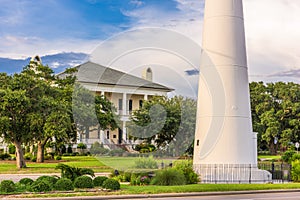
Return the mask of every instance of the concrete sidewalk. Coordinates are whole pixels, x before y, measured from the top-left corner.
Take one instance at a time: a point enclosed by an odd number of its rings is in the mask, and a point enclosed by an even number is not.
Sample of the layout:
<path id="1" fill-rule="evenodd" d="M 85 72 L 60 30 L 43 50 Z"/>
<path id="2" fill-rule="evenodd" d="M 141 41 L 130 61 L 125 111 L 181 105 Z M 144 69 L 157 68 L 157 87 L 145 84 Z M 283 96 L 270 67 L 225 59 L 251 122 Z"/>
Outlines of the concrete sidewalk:
<path id="1" fill-rule="evenodd" d="M 242 191 L 220 192 L 205 192 L 183 193 L 176 193 L 154 194 L 148 194 L 126 195 L 115 195 L 97 196 L 93 196 L 63 197 L 59 197 L 60 200 L 99 200 L 120 199 L 138 199 L 159 198 L 165 198 L 186 197 L 207 196 L 235 195 L 242 194 L 249 194 L 270 193 L 275 193 L 296 192 L 300 192 L 300 189 L 291 189 L 289 190 L 268 190 Z M 7 195 L 6 197 L 2 197 L 1 199 L 10 199 L 31 200 L 58 200 L 58 197 L 42 198 L 41 197 L 37 198 L 18 198 L 16 195 L 12 196 Z"/>

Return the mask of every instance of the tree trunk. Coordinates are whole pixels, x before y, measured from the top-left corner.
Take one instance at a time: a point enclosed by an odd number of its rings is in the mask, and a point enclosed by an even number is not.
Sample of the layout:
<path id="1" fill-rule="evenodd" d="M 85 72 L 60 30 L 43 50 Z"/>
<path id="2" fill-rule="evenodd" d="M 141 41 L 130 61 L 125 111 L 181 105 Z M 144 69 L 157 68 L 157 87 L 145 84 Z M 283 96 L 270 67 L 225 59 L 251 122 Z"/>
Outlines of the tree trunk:
<path id="1" fill-rule="evenodd" d="M 271 155 L 276 155 L 277 154 L 276 149 L 276 147 L 274 143 L 273 142 L 272 140 L 269 145 L 269 150 Z"/>
<path id="2" fill-rule="evenodd" d="M 16 148 L 16 164 L 18 169 L 25 168 L 26 168 L 26 165 L 23 152 L 22 147 L 20 142 L 14 142 L 14 144 Z"/>
<path id="3" fill-rule="evenodd" d="M 40 140 L 37 144 L 37 157 L 36 161 L 37 163 L 41 163 L 44 162 L 44 146 L 43 142 L 40 142 Z"/>

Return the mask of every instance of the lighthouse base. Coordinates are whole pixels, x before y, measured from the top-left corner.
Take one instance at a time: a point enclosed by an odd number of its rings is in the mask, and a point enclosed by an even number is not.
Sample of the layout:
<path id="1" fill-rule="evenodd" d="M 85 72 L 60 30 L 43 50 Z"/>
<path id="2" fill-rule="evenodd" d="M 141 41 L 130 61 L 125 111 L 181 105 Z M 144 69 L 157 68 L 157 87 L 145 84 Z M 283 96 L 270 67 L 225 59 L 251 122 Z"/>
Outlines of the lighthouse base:
<path id="1" fill-rule="evenodd" d="M 201 184 L 202 183 L 268 183 L 272 181 L 272 177 L 271 173 L 265 170 L 261 170 L 257 168 L 257 165 L 249 164 L 194 164 L 194 169 L 196 173 L 200 175 Z"/>

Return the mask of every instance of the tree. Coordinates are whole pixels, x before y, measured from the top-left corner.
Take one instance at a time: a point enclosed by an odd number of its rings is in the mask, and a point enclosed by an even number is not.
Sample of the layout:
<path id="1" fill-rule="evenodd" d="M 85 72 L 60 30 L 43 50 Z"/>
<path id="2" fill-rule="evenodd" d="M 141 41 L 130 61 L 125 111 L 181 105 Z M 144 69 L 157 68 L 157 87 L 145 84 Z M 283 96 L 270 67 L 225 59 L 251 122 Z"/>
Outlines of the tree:
<path id="1" fill-rule="evenodd" d="M 104 130 L 109 128 L 113 130 L 117 128 L 119 123 L 119 116 L 116 115 L 116 107 L 104 96 L 97 95 L 88 90 L 79 84 L 75 84 L 74 88 L 73 97 L 73 110 L 72 108 L 75 124 L 79 133 L 80 141 L 83 135 L 89 135 L 89 128 L 97 126 L 98 129 Z"/>
<path id="2" fill-rule="evenodd" d="M 300 100 L 300 88 L 299 84 L 278 82 L 276 83 L 269 83 L 265 84 L 262 82 L 258 83 L 254 82 L 250 84 L 251 105 L 253 125 L 254 132 L 258 132 L 258 143 L 260 148 L 267 148 L 271 154 L 276 154 L 278 149 L 280 146 L 284 149 L 288 148 L 292 144 L 298 141 L 300 137 Z"/>
<path id="3" fill-rule="evenodd" d="M 143 107 L 139 110 L 134 111 L 131 117 L 131 122 L 128 126 L 128 133 L 136 139 L 143 139 L 145 143 L 150 143 L 154 141 L 157 149 L 166 149 L 170 153 L 178 156 L 184 153 L 192 144 L 195 132 L 196 112 L 196 101 L 192 99 L 176 96 L 172 98 L 168 98 L 163 96 L 157 96 L 143 103 Z"/>
<path id="4" fill-rule="evenodd" d="M 70 102 L 66 97 L 64 89 L 64 85 L 57 83 L 57 77 L 55 77 L 52 69 L 39 63 L 31 63 L 26 67 L 25 67 L 22 73 L 32 77 L 35 86 L 33 89 L 28 95 L 32 104 L 32 108 L 31 112 L 28 116 L 27 121 L 30 126 L 30 131 L 34 138 L 33 142 L 37 144 L 37 158 L 36 162 L 44 162 L 44 152 L 45 146 L 49 141 L 54 140 L 62 141 L 67 142 L 72 138 L 75 132 L 73 124 Z"/>
<path id="5" fill-rule="evenodd" d="M 20 75 L 16 74 L 12 76 L 1 74 L 0 79 L 2 83 L 0 91 L 0 125 L 1 135 L 5 142 L 14 144 L 16 148 L 16 160 L 17 168 L 22 168 L 26 167 L 25 160 L 23 154 L 22 146 L 32 140 L 32 135 L 28 134 L 30 128 L 27 122 L 27 118 L 31 111 L 31 104 L 30 100 L 26 94 L 28 90 L 32 89 L 31 84 L 29 84 L 31 79 L 28 76 L 21 74 Z"/>

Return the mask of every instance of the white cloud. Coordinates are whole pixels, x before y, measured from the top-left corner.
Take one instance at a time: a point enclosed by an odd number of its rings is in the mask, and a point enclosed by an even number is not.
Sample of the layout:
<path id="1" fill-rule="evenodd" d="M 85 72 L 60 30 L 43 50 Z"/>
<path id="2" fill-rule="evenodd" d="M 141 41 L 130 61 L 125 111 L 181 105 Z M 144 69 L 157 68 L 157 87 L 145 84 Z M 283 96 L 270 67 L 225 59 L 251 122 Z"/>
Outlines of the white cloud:
<path id="1" fill-rule="evenodd" d="M 299 24 L 300 20 L 300 1 L 292 0 L 244 0 L 245 25 L 247 40 L 250 74 L 260 74 L 266 76 L 270 74 L 277 73 L 280 71 L 285 71 L 296 68 L 300 69 L 300 28 Z M 281 77 L 276 77 L 277 81 L 281 79 Z M 252 78 L 256 80 L 259 78 Z"/>

